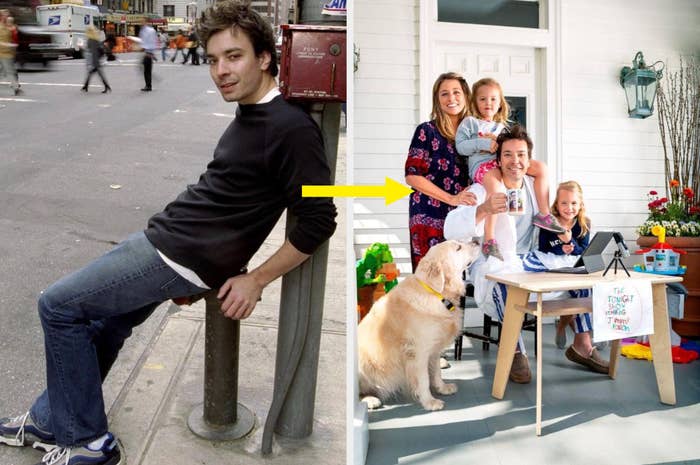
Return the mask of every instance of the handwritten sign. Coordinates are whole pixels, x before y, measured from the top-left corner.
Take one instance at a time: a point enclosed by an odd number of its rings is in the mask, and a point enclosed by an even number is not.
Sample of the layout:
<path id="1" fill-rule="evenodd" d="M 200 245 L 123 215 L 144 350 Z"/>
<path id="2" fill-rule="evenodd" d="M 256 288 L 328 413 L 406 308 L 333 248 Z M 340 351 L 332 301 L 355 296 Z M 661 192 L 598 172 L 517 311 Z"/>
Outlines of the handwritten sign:
<path id="1" fill-rule="evenodd" d="M 654 330 L 653 323 L 653 305 L 651 283 L 646 280 L 626 280 L 613 282 L 596 284 L 593 288 L 592 297 L 592 307 L 594 342 L 618 339 L 642 335 L 653 334 Z"/>

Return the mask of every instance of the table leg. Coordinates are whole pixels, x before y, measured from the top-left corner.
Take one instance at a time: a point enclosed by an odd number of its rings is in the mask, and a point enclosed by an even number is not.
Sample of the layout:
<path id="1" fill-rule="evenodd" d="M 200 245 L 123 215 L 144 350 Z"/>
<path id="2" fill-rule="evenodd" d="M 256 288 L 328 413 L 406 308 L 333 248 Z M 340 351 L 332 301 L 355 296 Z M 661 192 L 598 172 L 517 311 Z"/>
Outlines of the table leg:
<path id="1" fill-rule="evenodd" d="M 542 338 L 543 340 L 542 327 L 543 322 L 542 313 L 542 293 L 537 293 L 537 309 L 536 313 L 537 323 L 536 331 L 537 339 L 537 344 L 536 348 L 537 352 L 536 356 L 537 360 L 536 387 L 536 435 L 541 436 L 542 402 Z"/>
<path id="2" fill-rule="evenodd" d="M 665 284 L 652 284 L 653 302 L 654 326 L 654 334 L 649 335 L 649 340 L 651 348 L 654 366 L 661 402 L 665 404 L 672 405 L 676 405 L 675 385 L 671 350 L 669 320 L 668 316 Z"/>
<path id="3" fill-rule="evenodd" d="M 620 340 L 612 340 L 610 348 L 609 369 L 609 376 L 611 379 L 615 379 L 619 357 L 620 351 Z"/>
<path id="4" fill-rule="evenodd" d="M 507 293 L 507 298 L 497 358 L 495 375 L 492 390 L 492 396 L 498 399 L 503 398 L 514 355 L 517 342 L 521 329 L 524 317 L 523 313 L 515 309 L 515 305 L 526 305 L 529 294 L 527 290 L 510 286 L 508 286 Z"/>

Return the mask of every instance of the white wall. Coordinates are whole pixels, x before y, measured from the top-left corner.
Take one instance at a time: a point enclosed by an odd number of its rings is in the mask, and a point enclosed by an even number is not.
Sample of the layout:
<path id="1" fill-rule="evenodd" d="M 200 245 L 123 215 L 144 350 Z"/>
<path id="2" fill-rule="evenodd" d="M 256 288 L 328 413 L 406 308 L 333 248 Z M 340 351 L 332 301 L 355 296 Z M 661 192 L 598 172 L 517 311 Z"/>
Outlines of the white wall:
<path id="1" fill-rule="evenodd" d="M 620 68 L 630 66 L 635 53 L 641 50 L 648 65 L 659 59 L 675 67 L 680 54 L 699 54 L 700 48 L 700 3 L 696 0 L 591 0 L 584 2 L 577 0 L 562 0 L 561 5 L 562 148 L 559 180 L 576 179 L 582 184 L 589 213 L 595 228 L 619 230 L 630 240 L 636 238 L 635 228 L 646 219 L 647 192 L 651 189 L 663 189 L 663 151 L 660 140 L 656 110 L 653 116 L 643 120 L 627 118 L 624 92 L 619 83 Z"/>
<path id="2" fill-rule="evenodd" d="M 418 123 L 428 119 L 428 115 L 418 115 L 419 80 L 418 41 L 419 19 L 418 0 L 358 0 L 353 3 L 354 27 L 354 39 L 360 55 L 359 69 L 354 76 L 354 184 L 383 184 L 386 175 L 402 183 L 404 178 L 404 164 L 413 132 Z M 410 256 L 408 246 L 408 202 L 407 197 L 386 208 L 382 199 L 354 199 L 354 237 L 356 256 L 360 256 L 366 247 L 374 242 L 387 242 L 391 246 L 394 257 L 402 272 L 410 272 Z"/>
<path id="3" fill-rule="evenodd" d="M 636 236 L 635 229 L 646 217 L 646 193 L 651 189 L 663 189 L 663 157 L 656 114 L 644 120 L 627 118 L 624 92 L 619 83 L 620 68 L 630 65 L 636 52 L 643 51 L 647 64 L 661 59 L 672 68 L 677 65 L 679 55 L 700 55 L 700 0 L 551 0 L 550 8 L 557 13 L 552 26 L 558 37 L 553 55 L 556 62 L 560 100 L 547 108 L 560 123 L 559 153 L 549 154 L 557 181 L 576 179 L 582 184 L 588 211 L 596 229 L 620 230 L 631 243 Z M 354 40 L 360 54 L 359 68 L 354 77 L 354 184 L 380 184 L 386 176 L 402 182 L 405 157 L 415 126 L 429 117 L 418 112 L 420 92 L 430 92 L 429 88 L 419 89 L 419 52 L 420 41 L 419 0 L 359 0 L 354 3 Z M 359 257 L 368 245 L 377 241 L 388 243 L 402 272 L 410 272 L 408 241 L 408 200 L 404 199 L 388 207 L 380 200 L 356 199 L 354 203 L 354 234 L 355 254 Z"/>

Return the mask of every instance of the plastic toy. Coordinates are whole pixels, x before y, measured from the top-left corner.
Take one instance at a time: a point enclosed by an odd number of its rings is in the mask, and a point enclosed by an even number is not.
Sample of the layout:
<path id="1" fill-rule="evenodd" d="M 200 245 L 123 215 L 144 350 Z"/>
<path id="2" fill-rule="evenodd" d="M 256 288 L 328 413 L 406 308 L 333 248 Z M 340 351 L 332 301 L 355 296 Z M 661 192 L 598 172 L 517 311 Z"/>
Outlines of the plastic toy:
<path id="1" fill-rule="evenodd" d="M 363 258 L 359 260 L 356 265 L 356 276 L 358 288 L 374 284 L 383 283 L 387 292 L 391 290 L 397 283 L 398 271 L 393 263 L 393 257 L 387 244 L 381 243 L 373 243 L 366 251 Z"/>
<path id="2" fill-rule="evenodd" d="M 366 251 L 363 258 L 356 263 L 357 297 L 358 323 L 370 310 L 373 303 L 394 287 L 398 283 L 397 278 L 399 274 L 397 267 L 393 262 L 393 257 L 387 244 L 379 243 L 373 243 Z"/>
<path id="3" fill-rule="evenodd" d="M 652 234 L 658 237 L 659 241 L 655 245 L 648 249 L 640 249 L 635 253 L 644 255 L 644 264 L 640 267 L 639 271 L 663 274 L 681 274 L 685 272 L 685 268 L 680 266 L 680 254 L 686 254 L 685 250 L 675 249 L 665 242 L 665 237 L 666 231 L 663 226 L 657 225 L 652 228 Z"/>
<path id="4" fill-rule="evenodd" d="M 652 359 L 651 349 L 647 346 L 640 344 L 637 343 L 633 344 L 627 345 L 621 348 L 621 354 L 628 358 L 638 359 L 642 359 L 651 361 Z"/>
<path id="5" fill-rule="evenodd" d="M 635 344 L 629 345 L 622 347 L 621 352 L 623 356 L 630 358 L 652 360 L 652 353 L 648 343 L 637 343 Z M 672 346 L 671 349 L 672 359 L 674 363 L 688 363 L 699 358 L 700 354 L 692 350 L 687 350 L 680 346 Z"/>

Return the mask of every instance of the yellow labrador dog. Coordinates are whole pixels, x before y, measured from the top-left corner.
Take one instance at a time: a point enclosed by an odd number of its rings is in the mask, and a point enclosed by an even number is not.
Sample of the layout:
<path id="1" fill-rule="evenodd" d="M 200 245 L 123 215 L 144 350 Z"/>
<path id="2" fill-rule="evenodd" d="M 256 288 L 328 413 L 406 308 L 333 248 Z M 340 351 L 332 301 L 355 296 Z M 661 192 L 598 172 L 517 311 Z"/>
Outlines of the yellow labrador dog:
<path id="1" fill-rule="evenodd" d="M 413 396 L 427 410 L 438 410 L 443 408 L 444 402 L 433 397 L 431 390 L 441 395 L 451 395 L 457 391 L 457 385 L 443 383 L 439 362 L 441 351 L 452 342 L 462 327 L 464 313 L 458 306 L 466 288 L 461 274 L 479 256 L 479 246 L 475 243 L 467 244 L 451 240 L 433 246 L 421 261 L 414 274 L 407 277 L 386 295 L 377 301 L 358 326 L 359 374 L 360 393 L 370 408 L 377 408 L 386 399 L 399 392 Z"/>

